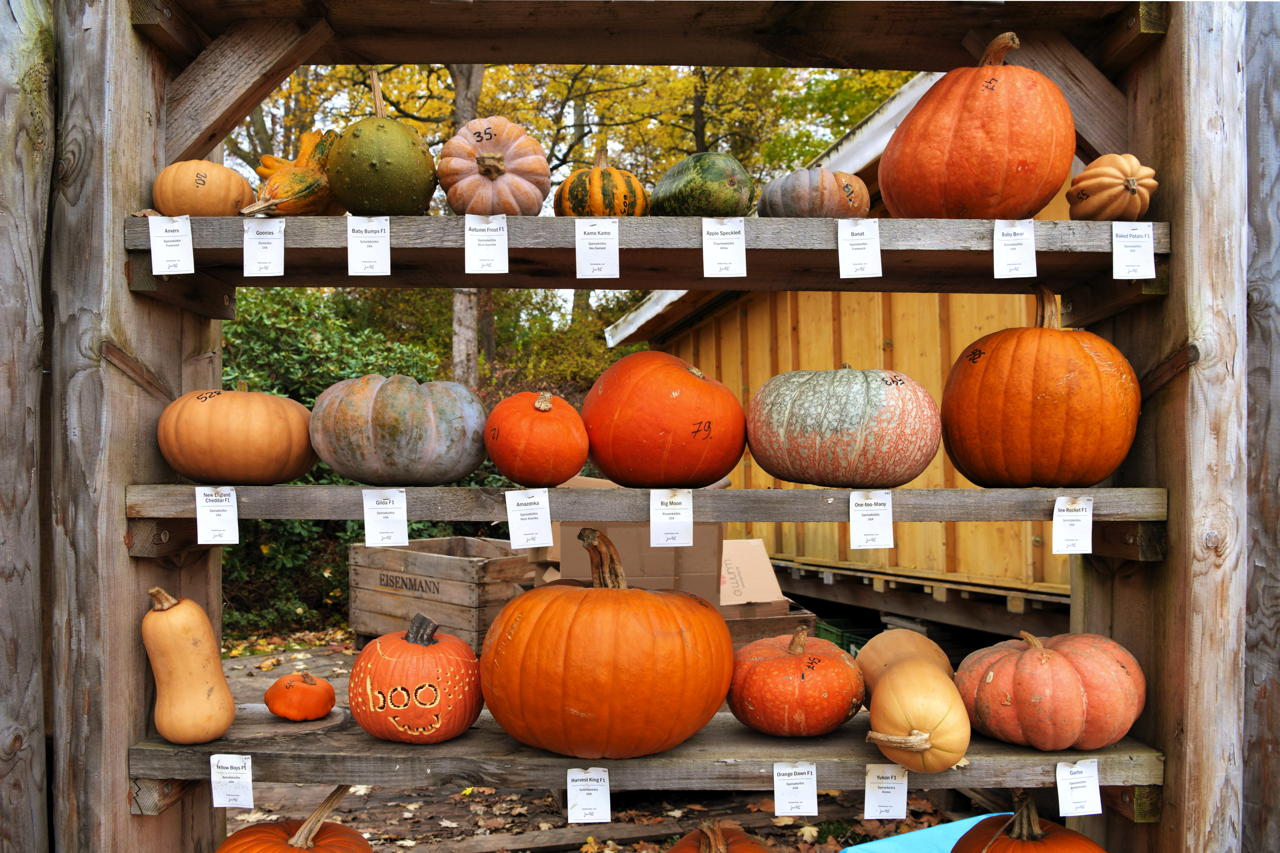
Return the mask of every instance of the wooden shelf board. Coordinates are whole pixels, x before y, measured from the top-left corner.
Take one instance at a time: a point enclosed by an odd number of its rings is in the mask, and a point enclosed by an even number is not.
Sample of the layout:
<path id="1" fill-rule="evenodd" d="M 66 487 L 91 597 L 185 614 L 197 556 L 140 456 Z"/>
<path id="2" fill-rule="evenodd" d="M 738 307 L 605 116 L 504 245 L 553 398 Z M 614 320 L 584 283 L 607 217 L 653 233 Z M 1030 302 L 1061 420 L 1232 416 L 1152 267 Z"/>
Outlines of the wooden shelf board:
<path id="1" fill-rule="evenodd" d="M 255 782 L 372 784 L 382 786 L 492 785 L 514 788 L 562 788 L 569 767 L 607 766 L 613 790 L 771 790 L 773 761 L 814 761 L 820 789 L 862 790 L 865 783 L 865 764 L 887 762 L 877 749 L 865 741 L 869 717 L 865 711 L 831 735 L 815 738 L 780 739 L 753 732 L 722 711 L 704 729 L 676 748 L 655 756 L 621 760 L 567 758 L 519 744 L 498 727 L 486 710 L 473 728 L 456 740 L 434 745 L 412 745 L 378 740 L 363 732 L 340 707 L 331 714 L 343 716 L 337 725 L 318 731 L 298 732 L 294 723 L 268 720 L 264 713 L 234 724 L 226 737 L 207 744 L 179 746 L 154 737 L 131 746 L 129 756 L 130 776 L 143 779 L 208 779 L 210 754 L 223 753 L 252 755 Z M 911 774 L 912 788 L 1053 787 L 1056 761 L 1097 758 L 1102 786 L 1161 785 L 1165 761 L 1159 751 L 1128 738 L 1109 748 L 1087 752 L 1044 753 L 975 736 L 967 756 L 969 765 L 935 774 Z"/>
<path id="2" fill-rule="evenodd" d="M 1167 515 L 1167 491 L 1161 488 L 1029 489 L 897 489 L 893 491 L 895 521 L 1050 521 L 1056 496 L 1094 496 L 1094 522 L 1164 520 Z M 695 521 L 848 521 L 849 491 L 840 489 L 709 489 L 696 492 L 693 511 Z M 287 519 L 363 519 L 362 486 L 285 485 L 281 486 L 235 486 L 240 518 Z M 406 487 L 409 520 L 502 522 L 507 518 L 504 489 L 470 487 Z M 649 491 L 644 489 L 562 489 L 550 489 L 550 507 L 552 520 L 578 522 L 645 521 L 649 520 Z M 126 515 L 133 519 L 192 518 L 195 512 L 194 489 L 185 485 L 133 485 L 126 488 Z"/>

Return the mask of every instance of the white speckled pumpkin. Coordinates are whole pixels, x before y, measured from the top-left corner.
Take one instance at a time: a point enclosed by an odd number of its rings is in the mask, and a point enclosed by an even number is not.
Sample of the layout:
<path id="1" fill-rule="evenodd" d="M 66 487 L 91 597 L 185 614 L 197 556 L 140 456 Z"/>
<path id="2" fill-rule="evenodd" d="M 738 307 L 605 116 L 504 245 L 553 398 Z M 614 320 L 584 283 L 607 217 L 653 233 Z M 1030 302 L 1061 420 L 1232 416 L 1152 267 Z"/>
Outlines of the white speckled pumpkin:
<path id="1" fill-rule="evenodd" d="M 887 488 L 905 484 L 925 469 L 937 452 L 941 429 L 938 407 L 925 388 L 903 374 L 892 370 L 855 370 L 847 367 L 823 371 L 795 371 L 774 376 L 757 392 L 750 405 L 747 424 L 748 442 L 753 457 L 769 474 L 787 481 L 842 488 Z"/>

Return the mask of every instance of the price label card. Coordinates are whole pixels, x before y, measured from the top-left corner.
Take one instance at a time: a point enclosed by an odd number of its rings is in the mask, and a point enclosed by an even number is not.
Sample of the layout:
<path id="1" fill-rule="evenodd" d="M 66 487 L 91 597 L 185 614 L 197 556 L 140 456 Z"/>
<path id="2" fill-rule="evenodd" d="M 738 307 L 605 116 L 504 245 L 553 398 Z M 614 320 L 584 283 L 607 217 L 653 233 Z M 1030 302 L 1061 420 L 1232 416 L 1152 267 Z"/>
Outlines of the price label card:
<path id="1" fill-rule="evenodd" d="M 811 762 L 775 762 L 773 765 L 775 814 L 779 816 L 818 816 L 816 766 Z"/>
<path id="2" fill-rule="evenodd" d="M 608 768 L 592 767 L 590 768 L 572 768 L 567 771 L 567 823 L 607 823 L 611 821 L 611 811 Z"/>
<path id="3" fill-rule="evenodd" d="M 864 801 L 864 819 L 875 820 L 904 819 L 907 815 L 907 770 L 896 764 L 868 764 L 866 768 L 865 796 Z"/>
<path id="4" fill-rule="evenodd" d="M 153 275 L 194 274 L 194 261 L 189 216 L 174 217 L 147 216 L 151 251 L 151 266 Z"/>
<path id="5" fill-rule="evenodd" d="M 880 238 L 878 219 L 837 219 L 838 237 L 837 243 L 840 278 L 882 277 Z"/>
<path id="6" fill-rule="evenodd" d="M 524 490 L 510 490 L 505 493 L 509 530 L 509 537 L 512 549 L 551 547 L 554 541 L 551 528 L 548 490 L 543 488 Z"/>
<path id="7" fill-rule="evenodd" d="M 405 488 L 397 489 L 362 489 L 365 525 L 365 545 L 371 547 L 408 546 L 407 499 Z"/>
<path id="8" fill-rule="evenodd" d="M 1093 496 L 1072 497 L 1060 496 L 1055 499 L 1052 523 L 1052 554 L 1088 554 L 1092 552 L 1092 520 Z"/>
<path id="9" fill-rule="evenodd" d="M 993 240 L 994 258 L 994 279 L 1011 278 L 1036 277 L 1034 219 L 1025 220 L 995 220 Z"/>
<path id="10" fill-rule="evenodd" d="M 195 487 L 197 538 L 197 544 L 222 545 L 238 544 L 238 516 L 236 492 L 233 487 Z"/>
<path id="11" fill-rule="evenodd" d="M 212 754 L 210 760 L 213 808 L 227 807 L 252 809 L 254 807 L 252 781 L 252 760 L 250 755 Z"/>
<path id="12" fill-rule="evenodd" d="M 347 218 L 348 238 L 348 276 L 375 276 L 390 275 L 390 229 L 388 216 L 360 217 L 351 215 Z"/>
<path id="13" fill-rule="evenodd" d="M 702 218 L 703 238 L 703 277 L 743 277 L 747 275 L 746 264 L 745 223 L 742 217 L 722 218 Z"/>
<path id="14" fill-rule="evenodd" d="M 576 219 L 576 277 L 582 279 L 619 278 L 619 232 L 617 219 Z"/>
<path id="15" fill-rule="evenodd" d="M 250 218 L 243 221 L 243 276 L 248 277 L 261 277 L 282 276 L 284 272 L 284 234 L 287 220 L 283 218 Z"/>
<path id="16" fill-rule="evenodd" d="M 1151 279 L 1156 278 L 1154 248 L 1153 223 L 1125 222 L 1112 221 L 1112 245 L 1113 279 Z"/>
<path id="17" fill-rule="evenodd" d="M 850 491 L 850 548 L 860 549 L 894 548 L 892 501 L 892 490 Z"/>
<path id="18" fill-rule="evenodd" d="M 650 547 L 685 547 L 693 545 L 693 489 L 652 489 L 650 493 Z"/>
<path id="19" fill-rule="evenodd" d="M 487 216 L 466 214 L 464 225 L 464 272 L 470 274 L 504 274 L 508 272 L 508 242 L 506 214 Z"/>
<path id="20" fill-rule="evenodd" d="M 1058 762 L 1056 766 L 1056 776 L 1060 813 L 1061 817 L 1074 817 L 1098 814 L 1102 813 L 1100 794 L 1097 759 L 1084 759 L 1077 762 Z"/>

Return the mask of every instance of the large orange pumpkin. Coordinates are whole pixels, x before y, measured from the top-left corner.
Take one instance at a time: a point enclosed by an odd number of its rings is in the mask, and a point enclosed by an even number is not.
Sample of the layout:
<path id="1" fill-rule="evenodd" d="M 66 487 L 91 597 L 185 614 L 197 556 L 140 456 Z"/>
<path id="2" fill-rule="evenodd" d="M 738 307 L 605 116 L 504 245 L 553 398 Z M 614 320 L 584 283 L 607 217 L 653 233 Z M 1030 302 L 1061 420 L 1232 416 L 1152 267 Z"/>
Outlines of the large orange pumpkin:
<path id="1" fill-rule="evenodd" d="M 864 692 L 863 680 L 859 666 L 849 653 L 825 639 L 808 637 L 807 626 L 800 625 L 793 634 L 761 639 L 745 645 L 735 653 L 734 674 L 728 698 L 729 708 L 736 718 L 752 729 L 776 736 L 815 736 L 831 732 L 853 716 L 860 708 Z"/>
<path id="2" fill-rule="evenodd" d="M 438 624 L 418 613 L 407 630 L 380 636 L 362 649 L 352 668 L 348 690 L 350 712 L 356 722 L 371 735 L 388 740 L 422 744 L 442 742 L 458 736 L 471 727 L 483 707 L 477 659 L 470 646 L 455 636 L 438 631 Z"/>
<path id="3" fill-rule="evenodd" d="M 242 829 L 225 839 L 215 853 L 292 853 L 297 850 L 309 850 L 313 853 L 372 853 L 373 848 L 356 829 L 337 823 L 323 820 L 350 789 L 346 784 L 336 787 L 305 821 L 293 820 L 258 824 Z"/>
<path id="4" fill-rule="evenodd" d="M 267 485 L 292 480 L 309 470 L 317 460 L 309 436 L 310 412 L 301 404 L 289 398 L 258 392 L 205 389 L 188 392 L 172 402 L 162 412 L 156 428 L 159 448 L 168 464 L 181 474 L 198 482 Z"/>
<path id="5" fill-rule="evenodd" d="M 1126 457 L 1135 435 L 1141 399 L 1138 380 L 1132 367 L 1115 345 L 1088 331 L 1060 329 L 1055 295 L 1042 288 L 1038 290 L 1042 318 L 1039 327 L 1006 329 L 986 336 L 966 347 L 950 372 L 943 393 L 941 412 L 944 446 L 958 470 L 977 485 L 1012 487 L 1060 487 L 1093 485 L 1110 475 Z"/>
<path id="6" fill-rule="evenodd" d="M 547 392 L 522 392 L 502 400 L 489 415 L 484 428 L 484 446 L 498 471 L 518 484 L 531 488 L 556 486 L 578 474 L 587 458 L 589 443 L 585 427 L 576 409 L 563 399 Z"/>
<path id="7" fill-rule="evenodd" d="M 596 529 L 584 528 L 578 536 L 588 549 L 594 584 L 592 588 L 558 584 L 536 587 L 509 601 L 489 628 L 482 649 L 480 671 L 485 700 L 495 720 L 514 738 L 528 745 L 579 758 L 629 758 L 665 751 L 686 740 L 710 720 L 728 693 L 733 667 L 733 646 L 726 623 L 715 607 L 691 593 L 628 588 L 614 545 Z"/>
<path id="8" fill-rule="evenodd" d="M 859 650 L 856 660 L 864 678 L 867 694 L 872 695 L 882 675 L 892 666 L 907 659 L 917 658 L 929 661 L 951 679 L 953 672 L 949 659 L 944 651 L 924 634 L 908 629 L 897 628 L 883 631 L 873 637 Z"/>
<path id="9" fill-rule="evenodd" d="M 1049 78 L 1029 68 L 1003 65 L 1005 55 L 1020 44 L 1014 34 L 1006 33 L 996 37 L 987 48 L 978 67 L 952 70 L 936 82 L 895 130 L 881 157 L 878 174 L 883 202 L 894 217 L 1020 219 L 1032 216 L 1051 200 L 1068 177 L 1075 149 L 1075 130 L 1069 106 L 1061 91 Z"/>
<path id="10" fill-rule="evenodd" d="M 520 126 L 502 117 L 495 116 L 468 121 L 442 148 L 436 172 L 441 187 L 446 191 L 448 203 L 455 213 L 485 215 L 499 214 L 537 216 L 550 189 L 550 171 L 544 148 Z"/>
<path id="11" fill-rule="evenodd" d="M 1145 704 L 1145 677 L 1134 655 L 1113 640 L 1096 634 L 1064 634 L 1042 640 L 1024 631 L 1021 640 L 1008 640 L 968 655 L 954 677 L 974 729 L 1003 741 L 1048 751 L 1101 748 L 1115 743 L 1127 734 Z"/>
<path id="12" fill-rule="evenodd" d="M 870 729 L 866 739 L 877 746 L 885 757 L 914 772 L 940 772 L 951 768 L 963 758 L 970 741 L 971 727 L 964 705 L 951 678 L 933 662 L 922 658 L 909 658 L 893 665 L 882 675 L 870 700 Z"/>
<path id="13" fill-rule="evenodd" d="M 768 853 L 775 848 L 767 846 L 763 840 L 748 834 L 736 825 L 714 820 L 702 822 L 699 828 L 685 835 L 669 848 L 667 853 Z"/>
<path id="14" fill-rule="evenodd" d="M 1104 849 L 1085 836 L 1055 823 L 1039 818 L 1033 798 L 1020 789 L 1014 789 L 1015 812 L 1013 816 L 997 815 L 982 820 L 969 829 L 954 845 L 951 853 L 1107 853 Z"/>
<path id="15" fill-rule="evenodd" d="M 248 181 L 236 171 L 220 164 L 204 160 L 178 161 L 164 168 L 157 176 L 153 185 L 153 202 L 157 210 L 165 216 L 236 216 L 241 209 L 253 201 L 254 193 Z"/>
<path id="16" fill-rule="evenodd" d="M 589 437 L 591 458 L 608 478 L 624 486 L 640 488 L 685 488 L 706 486 L 728 474 L 741 458 L 745 444 L 745 414 L 731 390 L 677 357 L 656 350 L 629 354 L 612 365 L 598 378 L 584 400 L 581 413 Z"/>

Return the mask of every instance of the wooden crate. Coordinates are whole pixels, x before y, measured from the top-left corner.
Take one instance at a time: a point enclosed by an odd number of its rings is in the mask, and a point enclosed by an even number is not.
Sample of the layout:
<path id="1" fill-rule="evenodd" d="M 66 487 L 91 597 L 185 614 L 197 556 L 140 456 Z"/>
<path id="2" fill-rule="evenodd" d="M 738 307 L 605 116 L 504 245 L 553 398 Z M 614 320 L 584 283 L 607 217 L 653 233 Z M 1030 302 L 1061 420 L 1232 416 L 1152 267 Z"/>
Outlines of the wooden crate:
<path id="1" fill-rule="evenodd" d="M 788 611 L 783 613 L 768 613 L 762 616 L 752 612 L 756 605 L 733 605 L 721 609 L 729 626 L 734 647 L 738 648 L 755 640 L 792 633 L 801 624 L 807 625 L 811 636 L 815 633 L 816 615 L 792 602 Z"/>
<path id="2" fill-rule="evenodd" d="M 415 613 L 421 612 L 438 622 L 443 630 L 457 636 L 479 651 L 486 630 L 506 602 L 522 591 L 522 583 L 532 583 L 533 566 L 524 555 L 514 555 L 507 541 L 468 537 L 449 537 L 433 539 L 412 540 L 406 547 L 373 547 L 353 544 L 349 554 L 350 624 L 360 646 L 368 639 L 392 631 L 403 630 Z"/>

